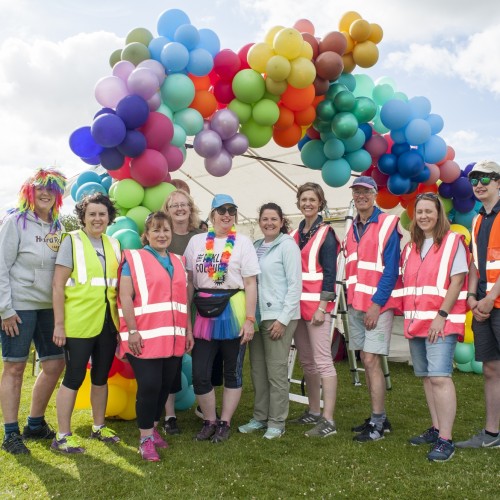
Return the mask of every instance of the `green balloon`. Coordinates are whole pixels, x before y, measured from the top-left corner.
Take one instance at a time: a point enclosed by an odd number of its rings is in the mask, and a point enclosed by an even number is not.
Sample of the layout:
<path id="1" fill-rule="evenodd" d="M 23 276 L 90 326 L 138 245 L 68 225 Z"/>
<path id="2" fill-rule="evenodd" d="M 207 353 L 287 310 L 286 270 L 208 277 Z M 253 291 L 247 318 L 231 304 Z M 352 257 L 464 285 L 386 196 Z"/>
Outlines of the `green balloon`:
<path id="1" fill-rule="evenodd" d="M 346 86 L 349 91 L 353 92 L 356 86 L 356 80 L 354 75 L 347 73 L 343 73 L 338 79 L 338 83 Z"/>
<path id="2" fill-rule="evenodd" d="M 109 63 L 111 67 L 112 68 L 113 68 L 115 64 L 121 60 L 122 49 L 115 49 L 117 50 L 113 51 L 109 58 Z"/>
<path id="3" fill-rule="evenodd" d="M 411 219 L 408 214 L 406 210 L 403 210 L 400 215 L 400 222 L 402 227 L 407 231 L 409 231 L 410 226 L 411 222 Z"/>
<path id="4" fill-rule="evenodd" d="M 319 120 L 328 122 L 332 120 L 336 112 L 336 110 L 332 100 L 326 99 L 317 104 L 316 110 L 316 115 Z"/>
<path id="5" fill-rule="evenodd" d="M 326 121 L 316 118 L 313 123 L 313 128 L 319 132 L 322 133 L 327 133 L 332 132 L 331 125 L 331 121 Z"/>
<path id="6" fill-rule="evenodd" d="M 366 96 L 368 97 L 372 97 L 372 93 L 374 88 L 374 83 L 372 79 L 368 75 L 364 74 L 359 74 L 355 75 L 356 86 L 353 92 L 356 97 Z"/>
<path id="7" fill-rule="evenodd" d="M 115 206 L 118 216 L 126 216 L 128 209 L 129 208 L 125 208 L 119 205 L 115 202 Z"/>
<path id="8" fill-rule="evenodd" d="M 141 62 L 148 59 L 151 59 L 151 56 L 148 47 L 138 42 L 132 42 L 124 47 L 121 53 L 121 60 L 126 60 L 132 63 L 137 66 Z"/>
<path id="9" fill-rule="evenodd" d="M 373 120 L 373 127 L 378 134 L 383 134 L 389 132 L 389 130 L 382 122 L 380 118 L 379 111 L 378 111 L 374 119 Z"/>
<path id="10" fill-rule="evenodd" d="M 473 370 L 471 362 L 467 362 L 469 363 L 457 363 L 456 365 L 458 370 L 462 372 L 469 373 L 473 372 Z"/>
<path id="11" fill-rule="evenodd" d="M 342 139 L 346 139 L 351 137 L 355 134 L 358 129 L 358 122 L 356 118 L 352 113 L 348 112 L 340 112 L 335 115 L 332 121 L 331 126 L 332 130 L 338 138 Z"/>
<path id="12" fill-rule="evenodd" d="M 375 103 L 381 106 L 394 97 L 394 89 L 388 84 L 382 84 L 380 85 L 376 85 L 373 90 L 373 99 Z"/>
<path id="13" fill-rule="evenodd" d="M 127 217 L 133 220 L 137 224 L 138 228 L 138 234 L 142 234 L 144 230 L 145 223 L 146 217 L 152 212 L 148 208 L 141 206 L 137 206 L 130 209 L 127 213 Z"/>
<path id="14" fill-rule="evenodd" d="M 351 169 L 348 162 L 343 158 L 336 160 L 327 160 L 323 166 L 322 171 L 321 169 L 323 182 L 332 187 L 340 187 L 346 184 L 349 180 L 351 176 Z"/>
<path id="15" fill-rule="evenodd" d="M 117 239 L 120 243 L 121 248 L 122 250 L 127 249 L 139 249 L 143 248 L 140 236 L 137 232 L 131 229 L 123 229 L 116 231 L 112 236 Z"/>
<path id="16" fill-rule="evenodd" d="M 232 89 L 236 98 L 243 102 L 251 104 L 260 100 L 263 96 L 266 90 L 265 82 L 261 74 L 251 69 L 246 69 L 238 72 L 234 77 L 232 83 Z"/>
<path id="17" fill-rule="evenodd" d="M 114 192 L 115 198 L 117 203 L 122 207 L 127 208 L 131 208 L 140 205 L 144 197 L 144 189 L 139 183 L 132 179 L 123 179 L 118 182 Z"/>
<path id="18" fill-rule="evenodd" d="M 160 106 L 156 111 L 166 116 L 172 121 L 173 121 L 173 112 L 163 101 L 160 105 Z"/>
<path id="19" fill-rule="evenodd" d="M 334 160 L 342 158 L 345 152 L 345 148 L 344 144 L 340 139 L 336 138 L 330 138 L 325 142 L 323 150 L 325 155 L 327 159 Z"/>
<path id="20" fill-rule="evenodd" d="M 328 160 L 324 152 L 324 145 L 323 141 L 319 140 L 312 140 L 303 145 L 301 152 L 301 159 L 304 165 L 314 170 L 321 170 L 324 163 Z"/>
<path id="21" fill-rule="evenodd" d="M 449 198 L 438 197 L 447 215 L 453 208 L 453 200 Z"/>
<path id="22" fill-rule="evenodd" d="M 271 126 L 275 124 L 279 117 L 280 113 L 279 107 L 274 101 L 267 99 L 262 99 L 254 105 L 252 111 L 252 116 L 255 122 L 260 125 L 264 125 Z"/>
<path id="23" fill-rule="evenodd" d="M 252 115 L 252 106 L 237 99 L 234 99 L 229 103 L 228 108 L 236 114 L 239 120 L 240 124 L 246 123 L 250 119 Z"/>
<path id="24" fill-rule="evenodd" d="M 261 125 L 257 123 L 252 119 L 249 119 L 246 123 L 241 125 L 240 132 L 246 136 L 249 142 L 249 146 L 256 148 L 261 147 L 268 143 L 272 139 L 273 130 L 271 126 Z"/>
<path id="25" fill-rule="evenodd" d="M 280 100 L 280 95 L 277 95 L 273 94 L 266 90 L 266 91 L 264 94 L 263 99 L 268 99 L 276 103 L 278 103 Z"/>
<path id="26" fill-rule="evenodd" d="M 373 100 L 367 97 L 357 97 L 356 101 L 352 112 L 357 119 L 359 123 L 366 123 L 370 121 L 375 117 L 377 110 L 377 106 Z"/>
<path id="27" fill-rule="evenodd" d="M 108 191 L 108 195 L 109 197 L 115 199 L 114 192 L 116 188 L 117 182 L 113 182 L 113 183 L 110 187 Z"/>
<path id="28" fill-rule="evenodd" d="M 162 101 L 174 112 L 182 110 L 188 107 L 192 102 L 195 96 L 195 89 L 194 84 L 190 78 L 184 74 L 176 73 L 168 76 L 164 81 L 161 87 L 161 91 Z"/>
<path id="29" fill-rule="evenodd" d="M 366 150 L 362 149 L 358 149 L 357 151 L 350 152 L 345 155 L 345 159 L 349 164 L 352 170 L 356 172 L 363 172 L 369 168 L 372 162 L 372 158 L 370 154 Z"/>
<path id="30" fill-rule="evenodd" d="M 171 144 L 177 147 L 179 147 L 184 146 L 187 136 L 186 131 L 179 125 L 174 123 L 174 132 L 173 137 L 171 141 Z M 173 122 L 173 118 L 172 116 L 172 120 Z"/>
<path id="31" fill-rule="evenodd" d="M 471 343 L 461 343 L 457 343 L 455 348 L 454 359 L 457 363 L 461 364 L 465 364 L 471 362 L 474 358 L 474 345 Z"/>
<path id="32" fill-rule="evenodd" d="M 346 86 L 342 84 L 338 83 L 332 83 L 329 87 L 329 88 L 326 94 L 326 99 L 328 99 L 333 100 L 337 94 L 343 91 L 347 91 L 348 90 Z"/>
<path id="33" fill-rule="evenodd" d="M 483 362 L 477 361 L 474 358 L 471 362 L 471 367 L 473 372 L 477 374 L 483 374 Z"/>
<path id="34" fill-rule="evenodd" d="M 343 139 L 342 141 L 344 145 L 346 153 L 350 153 L 358 150 L 364 146 L 366 139 L 366 137 L 363 131 L 359 127 L 354 135 L 347 139 Z"/>
<path id="35" fill-rule="evenodd" d="M 151 32 L 145 28 L 138 27 L 133 29 L 127 34 L 125 42 L 127 44 L 134 42 L 139 42 L 147 47 L 152 40 L 153 36 Z"/>
<path id="36" fill-rule="evenodd" d="M 346 90 L 337 93 L 333 99 L 333 103 L 338 112 L 342 112 L 351 111 L 354 107 L 356 99 L 350 91 Z"/>
<path id="37" fill-rule="evenodd" d="M 175 186 L 167 182 L 163 182 L 153 187 L 149 187 L 145 189 L 145 194 L 141 205 L 153 212 L 161 210 L 164 203 L 166 199 L 170 193 L 176 190 Z"/>
<path id="38" fill-rule="evenodd" d="M 193 136 L 200 132 L 203 128 L 203 118 L 201 114 L 196 110 L 192 108 L 187 108 L 181 110 L 174 113 L 174 124 L 181 126 L 185 131 L 187 136 Z"/>
<path id="39" fill-rule="evenodd" d="M 125 216 L 120 216 L 115 219 L 114 223 L 107 228 L 106 233 L 107 235 L 112 236 L 118 231 L 125 229 L 130 229 L 136 232 L 138 231 L 137 224 L 131 219 Z"/>

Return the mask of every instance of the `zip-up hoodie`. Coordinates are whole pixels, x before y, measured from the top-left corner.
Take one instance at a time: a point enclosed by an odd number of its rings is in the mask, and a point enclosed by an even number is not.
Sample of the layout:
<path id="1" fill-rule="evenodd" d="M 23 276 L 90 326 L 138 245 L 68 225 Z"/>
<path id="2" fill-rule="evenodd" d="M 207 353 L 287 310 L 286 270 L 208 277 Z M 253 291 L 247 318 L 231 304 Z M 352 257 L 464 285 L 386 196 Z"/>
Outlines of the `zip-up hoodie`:
<path id="1" fill-rule="evenodd" d="M 33 212 L 28 211 L 25 217 L 15 212 L 7 216 L 4 220 L 0 230 L 0 317 L 8 318 L 14 315 L 17 310 L 35 310 L 52 308 L 52 281 L 57 253 L 61 240 L 61 229 L 51 233 L 52 225 L 41 220 Z"/>
<path id="2" fill-rule="evenodd" d="M 258 285 L 258 308 L 261 320 L 269 320 L 274 319 L 287 326 L 291 320 L 300 319 L 300 298 L 302 291 L 302 279 L 301 256 L 299 248 L 294 239 L 289 235 L 280 233 L 272 243 L 269 249 L 260 259 L 259 264 L 262 273 L 257 277 Z M 256 249 L 265 241 L 261 239 L 253 243 Z"/>

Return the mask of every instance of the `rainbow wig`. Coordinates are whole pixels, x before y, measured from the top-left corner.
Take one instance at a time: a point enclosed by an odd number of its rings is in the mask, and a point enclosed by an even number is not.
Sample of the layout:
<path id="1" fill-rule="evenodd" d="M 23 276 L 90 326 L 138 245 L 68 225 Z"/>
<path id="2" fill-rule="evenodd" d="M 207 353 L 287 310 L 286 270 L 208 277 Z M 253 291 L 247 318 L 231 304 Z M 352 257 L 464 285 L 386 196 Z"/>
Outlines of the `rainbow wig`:
<path id="1" fill-rule="evenodd" d="M 49 168 L 40 168 L 30 177 L 23 183 L 19 192 L 17 209 L 14 211 L 25 217 L 28 210 L 34 212 L 35 206 L 35 187 L 44 187 L 52 191 L 55 196 L 55 202 L 51 212 L 51 221 L 54 229 L 58 229 L 61 227 L 59 219 L 59 211 L 63 201 L 63 197 L 66 185 L 66 178 L 61 172 L 51 167 Z"/>

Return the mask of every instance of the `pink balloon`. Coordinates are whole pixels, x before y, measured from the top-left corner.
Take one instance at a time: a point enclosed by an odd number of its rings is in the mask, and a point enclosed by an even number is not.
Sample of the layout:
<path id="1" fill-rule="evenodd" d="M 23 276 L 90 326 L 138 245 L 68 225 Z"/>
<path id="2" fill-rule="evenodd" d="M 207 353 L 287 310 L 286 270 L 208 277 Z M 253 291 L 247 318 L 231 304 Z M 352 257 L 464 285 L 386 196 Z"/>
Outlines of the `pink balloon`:
<path id="1" fill-rule="evenodd" d="M 132 62 L 125 60 L 117 62 L 114 66 L 112 72 L 113 76 L 117 76 L 125 82 L 126 82 L 129 76 L 135 68 L 134 64 Z"/>
<path id="2" fill-rule="evenodd" d="M 168 171 L 173 172 L 177 170 L 181 167 L 184 162 L 184 156 L 181 150 L 177 147 L 171 144 L 168 144 L 162 148 L 161 152 L 167 160 L 168 166 Z"/>
<path id="3" fill-rule="evenodd" d="M 293 28 L 294 28 L 300 32 L 304 33 L 308 33 L 314 36 L 315 30 L 313 23 L 307 19 L 300 19 L 294 23 Z"/>
<path id="4" fill-rule="evenodd" d="M 241 66 L 241 61 L 239 57 L 235 52 L 230 49 L 222 49 L 214 58 L 214 71 L 218 74 L 220 78 L 226 81 L 231 81 L 235 74 L 240 70 Z"/>
<path id="5" fill-rule="evenodd" d="M 94 92 L 96 100 L 104 107 L 107 107 L 115 109 L 118 102 L 129 94 L 127 87 L 124 81 L 116 76 L 109 76 L 101 78 L 96 84 Z"/>
<path id="6" fill-rule="evenodd" d="M 155 186 L 163 181 L 168 172 L 168 164 L 167 160 L 163 154 L 153 149 L 147 149 L 139 156 L 130 160 L 130 167 L 131 177 L 144 187 L 148 187 Z"/>
<path id="7" fill-rule="evenodd" d="M 232 156 L 224 149 L 222 149 L 219 154 L 211 158 L 208 158 L 204 160 L 205 167 L 208 173 L 216 177 L 220 177 L 225 175 L 231 170 L 232 164 Z"/>
<path id="8" fill-rule="evenodd" d="M 137 65 L 137 68 L 146 68 L 154 72 L 157 77 L 160 88 L 166 77 L 165 70 L 164 66 L 158 61 L 152 59 L 148 59 L 141 62 Z"/>
<path id="9" fill-rule="evenodd" d="M 430 173 L 429 179 L 426 181 L 422 183 L 425 185 L 434 185 L 438 180 L 440 175 L 440 171 L 439 167 L 435 164 L 426 164 L 427 168 L 429 169 Z"/>
<path id="10" fill-rule="evenodd" d="M 249 142 L 247 137 L 243 134 L 237 133 L 231 137 L 223 142 L 223 146 L 230 154 L 234 156 L 239 155 L 245 153 L 249 146 Z"/>
<path id="11" fill-rule="evenodd" d="M 255 43 L 249 43 L 245 45 L 238 51 L 238 55 L 240 59 L 241 63 L 241 70 L 245 69 L 249 69 L 250 67 L 247 60 L 247 56 L 250 49 L 254 44 Z"/>
<path id="12" fill-rule="evenodd" d="M 146 138 L 147 144 L 147 148 L 159 151 L 163 148 L 162 147 L 171 141 L 173 137 L 174 130 L 172 122 L 170 119 L 161 113 L 157 112 L 151 112 L 146 122 L 141 129 L 142 132 Z"/>
<path id="13" fill-rule="evenodd" d="M 142 97 L 146 100 L 150 99 L 159 89 L 158 79 L 154 71 L 147 68 L 137 68 L 129 75 L 127 82 L 127 87 L 132 94 L 136 94 Z"/>
<path id="14" fill-rule="evenodd" d="M 228 109 L 223 109 L 214 114 L 210 122 L 210 128 L 214 131 L 219 135 L 222 140 L 228 139 L 238 132 L 239 124 L 239 120 L 236 114 L 232 111 Z"/>
<path id="15" fill-rule="evenodd" d="M 172 179 L 170 174 L 168 171 L 167 174 L 163 180 L 163 182 L 169 183 Z"/>
<path id="16" fill-rule="evenodd" d="M 160 92 L 156 92 L 151 98 L 147 100 L 148 106 L 150 111 L 156 111 L 161 105 L 162 104 Z"/>
<path id="17" fill-rule="evenodd" d="M 235 97 L 232 88 L 232 83 L 224 80 L 219 80 L 213 85 L 214 95 L 219 103 L 226 104 L 230 103 Z"/>
<path id="18" fill-rule="evenodd" d="M 461 170 L 459 165 L 455 161 L 451 160 L 446 160 L 440 167 L 440 178 L 443 182 L 450 183 L 454 181 L 460 177 Z"/>
<path id="19" fill-rule="evenodd" d="M 374 160 L 378 159 L 379 157 L 387 151 L 387 141 L 383 136 L 379 135 L 373 135 L 363 146 L 370 154 Z"/>

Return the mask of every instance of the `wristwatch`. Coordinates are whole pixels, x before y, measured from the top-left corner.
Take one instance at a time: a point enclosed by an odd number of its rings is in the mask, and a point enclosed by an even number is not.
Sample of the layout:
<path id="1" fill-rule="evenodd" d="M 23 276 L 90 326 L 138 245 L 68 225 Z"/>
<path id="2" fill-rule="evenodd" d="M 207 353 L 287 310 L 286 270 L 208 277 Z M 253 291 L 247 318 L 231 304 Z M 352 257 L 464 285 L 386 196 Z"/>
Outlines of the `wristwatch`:
<path id="1" fill-rule="evenodd" d="M 328 313 L 327 312 L 326 309 L 324 309 L 320 307 L 318 307 L 318 310 L 324 314 Z"/>
<path id="2" fill-rule="evenodd" d="M 448 316 L 448 312 L 445 311 L 440 309 L 439 311 L 438 309 L 438 315 L 442 316 L 440 317 L 447 318 Z"/>
<path id="3" fill-rule="evenodd" d="M 129 333 L 129 335 L 134 335 L 140 332 L 137 330 L 131 330 L 127 333 Z"/>

